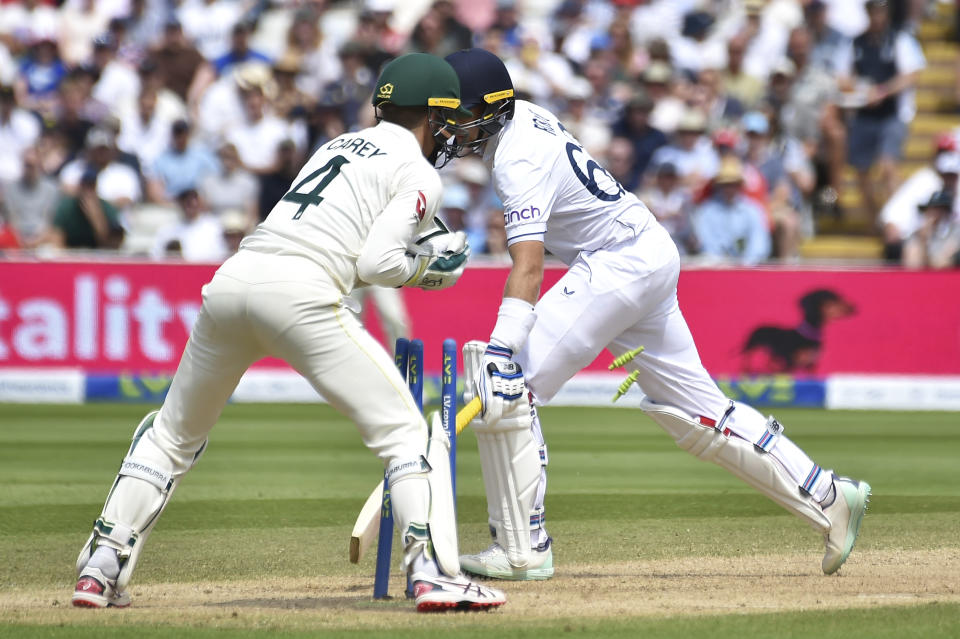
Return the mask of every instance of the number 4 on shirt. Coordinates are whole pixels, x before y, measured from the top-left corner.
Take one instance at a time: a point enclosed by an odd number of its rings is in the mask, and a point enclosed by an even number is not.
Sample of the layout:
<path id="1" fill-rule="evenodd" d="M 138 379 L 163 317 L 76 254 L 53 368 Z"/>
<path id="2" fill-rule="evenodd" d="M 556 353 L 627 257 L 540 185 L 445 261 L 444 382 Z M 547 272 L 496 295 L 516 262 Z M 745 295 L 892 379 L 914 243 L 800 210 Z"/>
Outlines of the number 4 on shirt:
<path id="1" fill-rule="evenodd" d="M 309 205 L 318 205 L 323 201 L 323 197 L 319 195 L 340 172 L 343 165 L 350 162 L 343 156 L 337 155 L 331 159 L 319 169 L 311 173 L 301 181 L 289 192 L 283 196 L 282 200 L 301 204 L 293 219 L 299 219 Z M 317 184 L 314 189 L 308 192 L 301 192 L 300 189 L 326 172 L 326 175 Z"/>

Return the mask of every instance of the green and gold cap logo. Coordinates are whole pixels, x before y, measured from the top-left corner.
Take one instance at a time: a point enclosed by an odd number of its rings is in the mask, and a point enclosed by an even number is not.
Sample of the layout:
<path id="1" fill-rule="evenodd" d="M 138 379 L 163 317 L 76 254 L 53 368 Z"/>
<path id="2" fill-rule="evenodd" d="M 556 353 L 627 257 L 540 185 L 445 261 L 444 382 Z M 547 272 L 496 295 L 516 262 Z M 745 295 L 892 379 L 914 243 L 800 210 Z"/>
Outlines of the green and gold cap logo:
<path id="1" fill-rule="evenodd" d="M 388 82 L 379 87 L 377 97 L 380 99 L 389 100 L 393 93 L 394 89 L 394 85 Z"/>

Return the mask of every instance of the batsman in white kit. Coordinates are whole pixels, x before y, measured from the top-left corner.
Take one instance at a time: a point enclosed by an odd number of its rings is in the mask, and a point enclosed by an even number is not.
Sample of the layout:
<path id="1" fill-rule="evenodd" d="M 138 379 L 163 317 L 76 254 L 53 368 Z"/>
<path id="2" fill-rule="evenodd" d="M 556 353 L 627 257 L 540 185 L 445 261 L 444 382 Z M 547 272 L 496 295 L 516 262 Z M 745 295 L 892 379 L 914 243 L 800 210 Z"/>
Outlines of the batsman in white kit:
<path id="1" fill-rule="evenodd" d="M 492 546 L 478 554 L 460 556 L 463 571 L 488 577 L 517 580 L 549 579 L 554 573 L 553 551 L 544 523 L 547 453 L 536 406 L 548 403 L 566 381 L 589 364 L 606 348 L 623 361 L 644 394 L 642 410 L 671 436 L 681 448 L 703 460 L 718 464 L 808 523 L 825 536 L 824 574 L 835 573 L 848 557 L 858 533 L 871 486 L 823 470 L 784 434 L 784 426 L 747 405 L 726 399 L 704 368 L 677 301 L 679 258 L 675 244 L 646 207 L 603 169 L 549 111 L 514 97 L 511 79 L 501 60 L 483 49 L 469 49 L 446 56 L 460 78 L 462 106 L 473 111 L 470 120 L 460 120 L 456 155 L 479 154 L 491 170 L 494 187 L 504 205 L 504 218 L 512 264 L 490 343 L 470 342 L 463 348 L 468 387 L 484 398 L 490 395 L 492 378 L 511 379 L 518 395 L 528 389 L 529 402 L 508 403 L 501 414 L 486 407 L 474 421 L 487 497 Z M 545 248 L 570 268 L 539 300 Z M 736 309 L 716 308 L 718 314 Z"/>
<path id="2" fill-rule="evenodd" d="M 458 80 L 450 65 L 437 56 L 409 53 L 384 67 L 373 95 L 377 126 L 343 135 L 322 146 L 306 163 L 287 194 L 202 290 L 203 304 L 168 394 L 160 410 L 150 413 L 140 422 L 95 526 L 77 561 L 78 579 L 72 601 L 76 606 L 101 607 L 130 605 L 126 589 L 148 536 L 183 475 L 196 464 L 206 447 L 208 435 L 243 373 L 253 362 L 267 356 L 282 358 L 301 374 L 334 408 L 355 422 L 365 445 L 383 461 L 404 549 L 403 563 L 413 581 L 417 610 L 486 609 L 505 603 L 502 592 L 470 582 L 460 574 L 455 517 L 448 459 L 449 441 L 435 412 L 429 429 L 391 357 L 362 327 L 346 296 L 357 286 L 373 285 L 441 289 L 456 283 L 469 254 L 463 233 L 433 233 L 435 216 L 441 201 L 441 181 L 435 168 L 450 158 L 446 142 L 460 103 Z"/>

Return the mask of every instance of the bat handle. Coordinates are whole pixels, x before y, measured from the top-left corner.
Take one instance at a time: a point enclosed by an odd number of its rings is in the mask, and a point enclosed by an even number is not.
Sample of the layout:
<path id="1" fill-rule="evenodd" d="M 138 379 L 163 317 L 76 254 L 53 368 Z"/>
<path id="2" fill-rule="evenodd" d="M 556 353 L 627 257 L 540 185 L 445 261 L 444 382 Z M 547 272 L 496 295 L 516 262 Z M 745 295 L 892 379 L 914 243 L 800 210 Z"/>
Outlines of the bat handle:
<path id="1" fill-rule="evenodd" d="M 458 436 L 467 425 L 471 421 L 478 415 L 482 407 L 481 401 L 478 397 L 474 397 L 456 414 L 456 433 Z"/>

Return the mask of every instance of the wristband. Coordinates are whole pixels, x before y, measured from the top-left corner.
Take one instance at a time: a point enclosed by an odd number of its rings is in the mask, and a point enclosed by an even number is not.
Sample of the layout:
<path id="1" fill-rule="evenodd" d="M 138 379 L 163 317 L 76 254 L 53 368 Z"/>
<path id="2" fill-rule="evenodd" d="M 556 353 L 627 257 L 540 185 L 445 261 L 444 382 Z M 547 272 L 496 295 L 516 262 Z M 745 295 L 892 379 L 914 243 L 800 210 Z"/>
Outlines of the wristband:
<path id="1" fill-rule="evenodd" d="M 499 309 L 497 321 L 489 340 L 491 344 L 509 349 L 515 353 L 521 349 L 527 338 L 536 320 L 534 306 L 523 300 L 516 298 L 507 297 L 503 299 Z"/>

